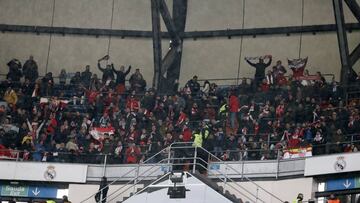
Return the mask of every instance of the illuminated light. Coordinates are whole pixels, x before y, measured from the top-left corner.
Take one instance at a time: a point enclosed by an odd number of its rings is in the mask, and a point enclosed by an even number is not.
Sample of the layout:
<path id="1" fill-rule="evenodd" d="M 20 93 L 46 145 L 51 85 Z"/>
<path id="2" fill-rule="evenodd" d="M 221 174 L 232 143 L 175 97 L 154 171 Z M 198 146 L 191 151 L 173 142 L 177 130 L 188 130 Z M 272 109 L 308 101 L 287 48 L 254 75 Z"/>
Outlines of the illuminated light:
<path id="1" fill-rule="evenodd" d="M 57 192 L 57 198 L 59 199 L 63 199 L 61 198 L 65 195 L 68 196 L 69 190 L 70 189 L 58 189 Z"/>

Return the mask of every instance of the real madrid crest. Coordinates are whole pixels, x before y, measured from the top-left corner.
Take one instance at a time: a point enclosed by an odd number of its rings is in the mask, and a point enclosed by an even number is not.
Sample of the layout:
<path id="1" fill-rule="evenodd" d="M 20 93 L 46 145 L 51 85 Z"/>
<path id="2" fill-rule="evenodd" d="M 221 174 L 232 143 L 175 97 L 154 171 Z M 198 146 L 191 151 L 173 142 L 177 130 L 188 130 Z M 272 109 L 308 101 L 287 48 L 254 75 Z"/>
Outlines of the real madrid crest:
<path id="1" fill-rule="evenodd" d="M 47 169 L 44 174 L 44 178 L 49 181 L 53 180 L 56 176 L 56 174 L 55 167 L 51 165 L 47 167 Z"/>
<path id="2" fill-rule="evenodd" d="M 337 171 L 343 171 L 346 167 L 346 162 L 344 157 L 342 156 L 338 157 L 337 158 L 337 159 L 334 165 L 334 169 Z"/>

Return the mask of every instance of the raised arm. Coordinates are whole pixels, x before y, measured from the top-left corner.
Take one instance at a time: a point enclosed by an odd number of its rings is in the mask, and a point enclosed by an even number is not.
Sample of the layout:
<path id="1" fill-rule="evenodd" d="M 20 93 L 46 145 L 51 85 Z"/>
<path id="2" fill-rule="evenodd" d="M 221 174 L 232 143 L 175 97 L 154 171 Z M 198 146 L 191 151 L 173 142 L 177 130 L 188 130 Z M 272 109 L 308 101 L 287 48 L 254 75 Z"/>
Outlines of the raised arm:
<path id="1" fill-rule="evenodd" d="M 272 61 L 272 57 L 270 56 L 268 63 L 264 64 L 268 67 L 271 63 Z"/>
<path id="2" fill-rule="evenodd" d="M 37 130 L 36 133 L 38 136 L 40 132 L 46 122 L 45 119 L 40 125 Z"/>
<path id="3" fill-rule="evenodd" d="M 307 56 L 303 67 L 305 68 L 307 64 L 308 60 L 308 58 Z"/>
<path id="4" fill-rule="evenodd" d="M 27 124 L 30 131 L 34 130 L 33 129 L 31 125 L 31 124 L 27 118 Z"/>
<path id="5" fill-rule="evenodd" d="M 244 60 L 250 65 L 254 67 L 255 67 L 256 64 L 251 62 L 247 59 Z"/>
<path id="6" fill-rule="evenodd" d="M 100 61 L 98 61 L 98 65 L 97 63 L 98 67 L 98 69 L 102 72 L 104 72 L 105 69 L 101 67 Z"/>
<path id="7" fill-rule="evenodd" d="M 111 64 L 111 65 L 113 72 L 117 74 L 119 71 L 116 70 L 113 64 Z"/>
<path id="8" fill-rule="evenodd" d="M 130 71 L 132 67 L 131 68 L 131 64 L 128 68 L 128 70 L 124 73 L 126 77 L 127 73 L 128 75 Z"/>

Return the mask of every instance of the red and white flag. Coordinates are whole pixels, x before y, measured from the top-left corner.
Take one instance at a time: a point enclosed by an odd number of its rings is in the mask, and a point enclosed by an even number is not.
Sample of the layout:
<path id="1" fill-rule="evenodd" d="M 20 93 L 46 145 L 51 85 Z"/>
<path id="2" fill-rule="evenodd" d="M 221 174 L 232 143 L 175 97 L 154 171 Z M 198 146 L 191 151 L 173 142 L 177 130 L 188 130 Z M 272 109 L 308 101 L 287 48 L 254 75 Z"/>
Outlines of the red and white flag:
<path id="1" fill-rule="evenodd" d="M 283 159 L 301 158 L 308 157 L 312 156 L 312 147 L 298 147 L 300 148 L 287 149 L 283 150 L 284 156 L 283 154 Z"/>
<path id="2" fill-rule="evenodd" d="M 99 141 L 104 140 L 104 138 L 105 134 L 112 135 L 115 133 L 115 129 L 112 127 L 93 127 L 95 128 L 91 128 L 93 129 L 89 131 L 90 135 L 92 135 L 93 138 Z"/>

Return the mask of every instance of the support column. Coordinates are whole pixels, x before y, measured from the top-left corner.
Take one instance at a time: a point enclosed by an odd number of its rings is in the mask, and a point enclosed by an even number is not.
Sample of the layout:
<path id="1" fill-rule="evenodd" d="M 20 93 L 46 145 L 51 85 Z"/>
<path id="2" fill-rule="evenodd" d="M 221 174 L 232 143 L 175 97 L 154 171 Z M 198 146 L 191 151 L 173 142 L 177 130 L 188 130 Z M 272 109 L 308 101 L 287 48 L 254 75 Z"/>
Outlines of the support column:
<path id="1" fill-rule="evenodd" d="M 345 26 L 344 14 L 343 9 L 343 3 L 342 5 L 343 0 L 333 0 L 333 5 L 337 30 L 337 34 L 339 47 L 340 57 L 342 66 L 341 71 L 341 83 L 346 86 L 348 85 L 348 77 L 351 66 L 350 63 L 348 44 Z"/>
<path id="2" fill-rule="evenodd" d="M 360 7 L 356 0 L 345 0 L 345 2 L 360 25 Z M 360 58 L 360 42 L 355 49 L 354 49 L 350 55 L 350 66 L 352 67 Z"/>
<path id="3" fill-rule="evenodd" d="M 358 21 L 360 24 L 360 7 L 358 3 L 357 4 L 356 0 L 345 0 L 345 4 L 346 3 L 353 14 L 354 16 Z"/>
<path id="4" fill-rule="evenodd" d="M 154 67 L 153 88 L 158 89 L 161 75 L 162 58 L 161 39 L 160 15 L 158 1 L 156 0 L 151 0 L 151 4 L 152 24 L 152 29 L 153 49 L 154 63 Z"/>
<path id="5" fill-rule="evenodd" d="M 173 0 L 173 17 L 174 23 L 179 33 L 183 33 L 185 30 L 186 21 L 187 13 L 187 8 L 188 0 Z M 179 49 L 180 51 L 178 52 L 171 69 L 172 70 L 170 74 L 173 78 L 178 80 L 180 76 L 181 64 L 183 45 L 183 39 L 179 45 Z"/>
<path id="6" fill-rule="evenodd" d="M 182 46 L 183 40 L 179 37 L 180 33 L 183 33 L 185 29 L 185 25 L 187 9 L 187 0 L 173 0 L 173 14 L 171 18 L 169 10 L 164 0 L 159 0 L 161 4 L 160 7 L 160 11 L 161 13 L 170 36 L 172 40 L 169 50 L 165 56 L 162 61 L 161 80 L 160 92 L 165 93 L 173 93 L 173 88 L 175 84 L 175 81 L 179 79 L 182 51 Z"/>
<path id="7" fill-rule="evenodd" d="M 160 12 L 163 20 L 165 24 L 169 34 L 175 46 L 180 43 L 180 38 L 177 32 L 177 30 L 175 26 L 175 24 L 171 16 L 168 8 L 165 2 L 165 0 L 158 0 Z"/>

